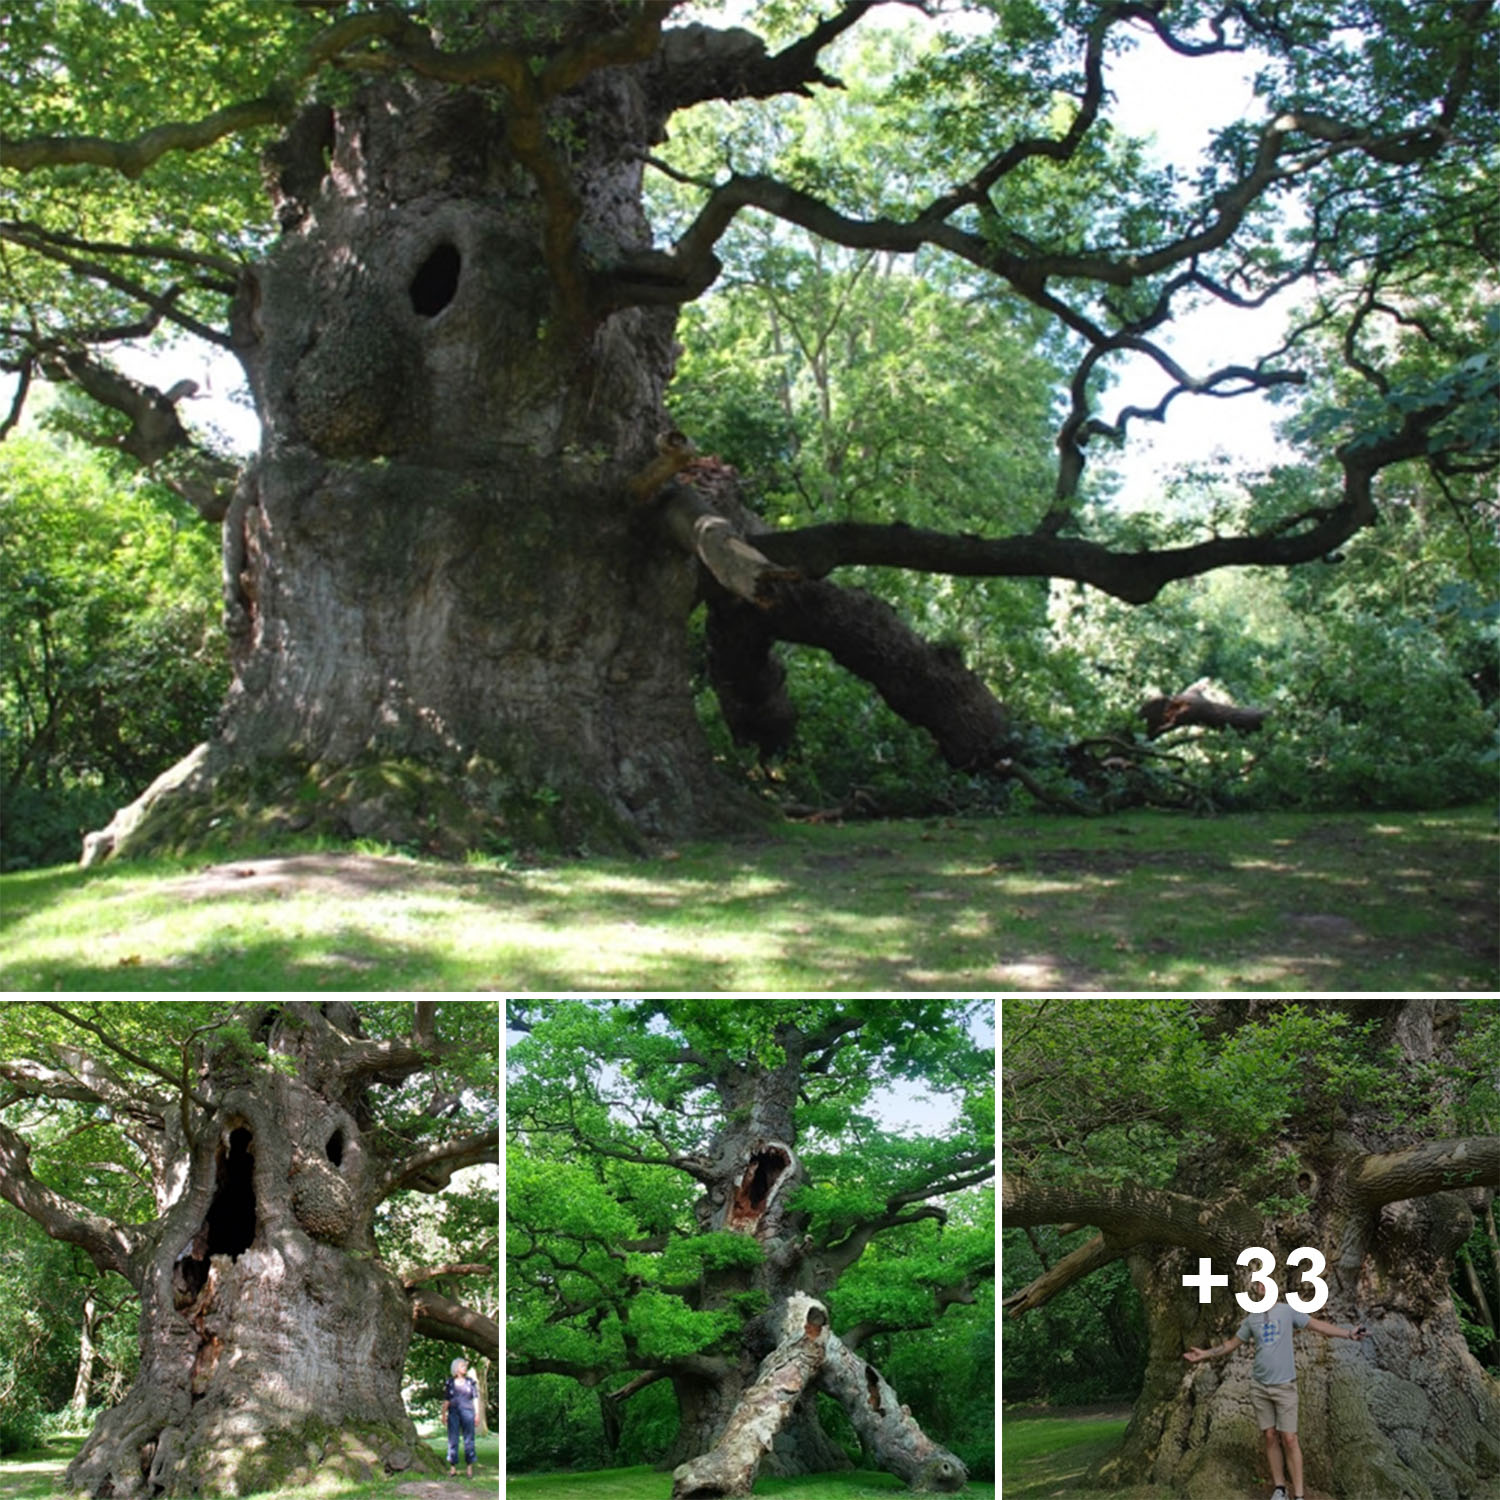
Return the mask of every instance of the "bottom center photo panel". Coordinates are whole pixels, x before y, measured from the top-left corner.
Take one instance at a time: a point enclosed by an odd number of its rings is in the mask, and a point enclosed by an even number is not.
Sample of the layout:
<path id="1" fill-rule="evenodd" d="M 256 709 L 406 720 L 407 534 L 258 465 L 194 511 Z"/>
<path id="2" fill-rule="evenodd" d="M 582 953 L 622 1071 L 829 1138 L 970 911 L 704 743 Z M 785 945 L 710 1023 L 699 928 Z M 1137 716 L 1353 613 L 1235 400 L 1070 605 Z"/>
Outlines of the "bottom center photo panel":
<path id="1" fill-rule="evenodd" d="M 717 998 L 595 999 L 514 1000 L 506 1005 L 506 1495 L 518 1497 L 680 1500 L 759 1494 L 831 1500 L 910 1490 L 992 1497 L 995 1491 L 995 1002 L 969 998 Z"/>

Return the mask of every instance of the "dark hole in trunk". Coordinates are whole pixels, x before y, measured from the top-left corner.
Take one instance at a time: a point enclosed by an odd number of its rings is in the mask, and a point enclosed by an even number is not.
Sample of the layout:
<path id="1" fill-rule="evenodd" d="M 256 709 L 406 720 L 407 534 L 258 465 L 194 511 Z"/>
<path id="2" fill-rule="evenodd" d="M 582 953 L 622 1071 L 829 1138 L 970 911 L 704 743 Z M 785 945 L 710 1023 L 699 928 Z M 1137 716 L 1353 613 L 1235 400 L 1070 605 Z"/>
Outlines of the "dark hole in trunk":
<path id="1" fill-rule="evenodd" d="M 878 1414 L 883 1414 L 884 1410 L 880 1398 L 878 1374 L 874 1368 L 867 1364 L 865 1370 L 870 1407 Z"/>
<path id="2" fill-rule="evenodd" d="M 766 1153 L 754 1158 L 754 1173 L 749 1189 L 750 1206 L 757 1210 L 763 1207 L 779 1169 L 779 1163 Z"/>
<path id="3" fill-rule="evenodd" d="M 460 253 L 452 244 L 442 243 L 432 252 L 417 271 L 410 286 L 410 296 L 414 311 L 425 317 L 434 317 L 448 305 L 456 294 L 462 262 Z"/>
<path id="4" fill-rule="evenodd" d="M 219 1156 L 217 1174 L 217 1190 L 210 1205 L 206 1222 L 208 1256 L 227 1254 L 233 1259 L 250 1247 L 255 1237 L 257 1223 L 253 1179 L 254 1161 L 252 1132 L 240 1126 L 230 1133 L 228 1154 Z"/>
<path id="5" fill-rule="evenodd" d="M 344 1139 L 342 1129 L 333 1131 L 326 1144 L 326 1153 L 329 1160 L 335 1167 L 339 1167 L 342 1161 L 344 1148 Z"/>
<path id="6" fill-rule="evenodd" d="M 179 1305 L 185 1305 L 195 1300 L 206 1282 L 209 1266 L 206 1253 L 199 1254 L 200 1239 L 194 1241 L 193 1254 L 180 1257 L 176 1269 L 180 1281 L 177 1288 Z"/>
<path id="7" fill-rule="evenodd" d="M 726 1226 L 730 1230 L 753 1228 L 760 1217 L 779 1178 L 790 1163 L 786 1154 L 778 1148 L 772 1147 L 752 1154 L 740 1185 L 736 1188 Z"/>

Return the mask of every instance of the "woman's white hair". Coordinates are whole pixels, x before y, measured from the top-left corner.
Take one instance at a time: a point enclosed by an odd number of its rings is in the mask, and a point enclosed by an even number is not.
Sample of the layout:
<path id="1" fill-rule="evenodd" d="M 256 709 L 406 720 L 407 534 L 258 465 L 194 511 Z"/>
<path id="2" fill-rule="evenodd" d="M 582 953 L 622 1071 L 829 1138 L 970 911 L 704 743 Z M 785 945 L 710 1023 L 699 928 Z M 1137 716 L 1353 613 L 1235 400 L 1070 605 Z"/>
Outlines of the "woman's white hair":
<path id="1" fill-rule="evenodd" d="M 450 1375 L 456 1376 L 461 1366 L 467 1366 L 468 1361 L 462 1357 L 457 1357 L 450 1363 Z"/>

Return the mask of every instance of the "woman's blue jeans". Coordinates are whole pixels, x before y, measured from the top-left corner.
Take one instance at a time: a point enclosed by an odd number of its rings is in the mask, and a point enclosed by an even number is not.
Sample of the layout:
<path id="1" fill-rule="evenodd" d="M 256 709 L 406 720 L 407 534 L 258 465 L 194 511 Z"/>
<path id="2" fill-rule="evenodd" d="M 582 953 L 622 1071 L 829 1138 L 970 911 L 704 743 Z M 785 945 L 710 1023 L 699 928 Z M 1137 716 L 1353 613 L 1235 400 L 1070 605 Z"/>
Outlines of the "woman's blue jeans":
<path id="1" fill-rule="evenodd" d="M 448 1416 L 448 1439 L 447 1460 L 450 1466 L 456 1466 L 460 1435 L 462 1438 L 466 1464 L 472 1464 L 476 1461 L 475 1438 L 475 1418 L 473 1412 L 460 1409 L 456 1403 L 450 1405 Z"/>

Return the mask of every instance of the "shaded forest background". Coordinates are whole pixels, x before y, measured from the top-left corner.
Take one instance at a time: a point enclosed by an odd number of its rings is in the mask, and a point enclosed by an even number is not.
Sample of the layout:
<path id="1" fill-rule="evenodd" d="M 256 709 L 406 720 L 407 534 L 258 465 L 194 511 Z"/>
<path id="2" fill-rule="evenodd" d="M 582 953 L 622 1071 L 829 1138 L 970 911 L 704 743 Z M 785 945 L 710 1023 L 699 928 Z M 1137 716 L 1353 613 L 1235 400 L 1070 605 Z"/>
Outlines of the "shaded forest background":
<path id="1" fill-rule="evenodd" d="M 1393 1142 L 1444 1128 L 1418 1105 L 1424 1090 L 1448 1090 L 1481 1115 L 1496 1102 L 1493 1044 L 1500 1012 L 1494 999 L 1454 1000 L 1464 1015 L 1458 1060 L 1415 1067 L 1370 1042 L 1361 1007 L 1383 1002 L 1308 1002 L 1308 1024 L 1326 1028 L 1324 1045 L 1287 1043 L 1277 1031 L 1300 1020 L 1296 1002 L 1119 1001 L 1094 1013 L 1120 1038 L 1109 1063 L 1089 1059 L 1088 1042 L 1057 1041 L 1051 1045 L 1073 1060 L 1059 1070 L 1086 1101 L 1063 1107 L 1081 1119 L 1095 1109 L 1115 1117 L 1092 1132 L 1083 1170 L 1114 1181 L 1152 1172 L 1155 1152 L 1196 1130 L 1211 1133 L 1226 1110 L 1254 1117 L 1264 1140 L 1255 1150 L 1274 1150 L 1287 1134 L 1286 1116 L 1297 1109 L 1321 1109 L 1328 1120 L 1381 1088 L 1391 1093 Z M 1001 1393 L 1007 1404 L 1081 1405 L 1135 1399 L 1142 1389 L 1150 1341 L 1143 1301 L 1124 1257 L 1106 1264 L 1019 1315 L 1004 1319 Z M 1473 1229 L 1455 1253 L 1448 1288 L 1468 1349 L 1489 1373 L 1500 1377 L 1500 1240 L 1494 1203 L 1473 1201 Z M 1265 1006 L 1221 1053 L 1182 1074 L 1177 1093 L 1156 1078 L 1141 1089 L 1128 1035 L 1164 1064 L 1196 1033 L 1193 1006 Z M 1022 1292 L 1099 1233 L 1093 1226 L 1047 1225 L 1003 1228 L 1002 1306 L 1013 1306 Z M 1069 1002 L 1017 1001 L 1008 1018 L 1020 1040 L 1007 1063 L 1020 1079 L 1027 1069 L 1021 1047 L 1037 1014 L 1065 1037 Z M 1007 1086 L 1007 1107 L 1015 1112 L 1017 1136 L 1035 1130 L 1035 1100 L 1024 1085 Z M 1300 1204 L 1292 1198 L 1266 1201 L 1290 1215 Z M 1204 1090 L 1198 1106 L 1188 1100 L 1194 1087 Z"/>

